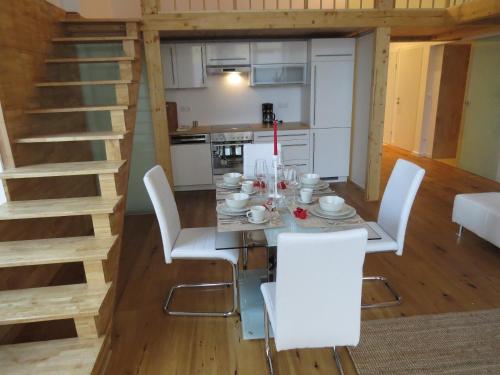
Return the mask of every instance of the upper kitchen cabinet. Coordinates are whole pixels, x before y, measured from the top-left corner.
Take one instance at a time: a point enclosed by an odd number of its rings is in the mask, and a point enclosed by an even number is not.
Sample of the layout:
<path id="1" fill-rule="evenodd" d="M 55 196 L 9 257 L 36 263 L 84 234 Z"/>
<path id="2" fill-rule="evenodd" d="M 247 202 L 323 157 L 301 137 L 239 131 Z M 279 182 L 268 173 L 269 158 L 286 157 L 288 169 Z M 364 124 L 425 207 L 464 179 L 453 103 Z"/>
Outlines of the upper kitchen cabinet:
<path id="1" fill-rule="evenodd" d="M 252 65 L 251 78 L 251 85 L 255 86 L 260 85 L 304 84 L 306 80 L 307 48 L 307 41 L 283 41 L 281 42 L 256 42 L 250 44 Z"/>
<path id="2" fill-rule="evenodd" d="M 198 43 L 196 44 L 161 44 L 161 54 L 164 77 L 165 88 L 170 89 L 193 88 L 201 88 L 206 87 L 206 80 L 204 64 L 204 49 L 202 44 Z"/>
<path id="3" fill-rule="evenodd" d="M 351 39 L 320 39 L 316 40 L 312 40 L 311 47 L 312 58 L 311 71 L 310 120 L 311 126 L 315 128 L 328 128 L 351 127 L 352 117 L 352 106 L 354 63 L 354 45 L 355 41 Z"/>
<path id="4" fill-rule="evenodd" d="M 216 66 L 239 65 L 250 65 L 250 50 L 249 43 L 231 42 L 225 42 L 223 43 L 206 43 L 207 66 Z"/>
<path id="5" fill-rule="evenodd" d="M 256 42 L 250 44 L 252 65 L 261 64 L 307 64 L 307 41 L 283 41 L 281 42 Z"/>

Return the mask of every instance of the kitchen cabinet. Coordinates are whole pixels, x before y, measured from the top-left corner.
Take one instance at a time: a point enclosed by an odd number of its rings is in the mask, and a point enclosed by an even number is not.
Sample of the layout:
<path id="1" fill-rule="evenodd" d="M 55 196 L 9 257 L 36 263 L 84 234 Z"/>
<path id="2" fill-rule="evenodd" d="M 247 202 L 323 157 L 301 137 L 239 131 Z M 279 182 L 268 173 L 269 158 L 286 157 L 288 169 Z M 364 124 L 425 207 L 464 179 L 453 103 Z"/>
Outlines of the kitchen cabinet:
<path id="1" fill-rule="evenodd" d="M 352 119 L 353 73 L 354 75 L 354 59 L 347 61 L 327 61 L 313 62 L 311 68 L 311 80 L 310 111 L 311 117 L 310 122 L 312 127 L 317 128 L 346 127 L 350 127 Z"/>
<path id="2" fill-rule="evenodd" d="M 251 61 L 252 65 L 263 64 L 307 64 L 307 41 L 282 41 L 280 42 L 256 42 L 250 44 L 251 56 Z"/>
<path id="3" fill-rule="evenodd" d="M 341 60 L 350 60 L 354 58 L 355 46 L 355 38 L 327 38 L 323 39 L 311 39 L 311 62 L 322 61 L 331 61 L 332 59 Z"/>
<path id="4" fill-rule="evenodd" d="M 328 179 L 344 177 L 349 175 L 350 139 L 351 128 L 331 128 L 329 129 L 311 129 L 311 135 L 312 167 L 313 173 L 319 174 L 321 178 Z"/>
<path id="5" fill-rule="evenodd" d="M 207 66 L 243 65 L 250 65 L 250 50 L 249 43 L 239 42 L 228 42 L 226 43 L 206 43 L 206 60 Z"/>
<path id="6" fill-rule="evenodd" d="M 266 85 L 296 84 L 304 84 L 306 77 L 306 64 L 274 64 L 272 65 L 252 65 L 251 78 L 251 86 Z"/>
<path id="7" fill-rule="evenodd" d="M 204 64 L 204 49 L 202 44 L 161 44 L 160 46 L 164 78 L 164 84 L 167 89 L 196 88 L 201 88 L 206 87 L 206 74 Z"/>
<path id="8" fill-rule="evenodd" d="M 286 130 L 278 132 L 278 141 L 281 146 L 281 152 L 282 162 L 285 167 L 294 167 L 301 173 L 311 173 L 310 158 L 310 139 L 309 130 Z M 254 143 L 268 143 L 273 142 L 273 131 L 261 131 L 259 132 L 254 132 Z"/>
<path id="9" fill-rule="evenodd" d="M 209 143 L 204 143 L 202 144 L 193 144 L 171 145 L 171 154 L 173 171 L 174 187 L 184 187 L 196 185 L 212 185 L 212 175 L 211 152 Z"/>

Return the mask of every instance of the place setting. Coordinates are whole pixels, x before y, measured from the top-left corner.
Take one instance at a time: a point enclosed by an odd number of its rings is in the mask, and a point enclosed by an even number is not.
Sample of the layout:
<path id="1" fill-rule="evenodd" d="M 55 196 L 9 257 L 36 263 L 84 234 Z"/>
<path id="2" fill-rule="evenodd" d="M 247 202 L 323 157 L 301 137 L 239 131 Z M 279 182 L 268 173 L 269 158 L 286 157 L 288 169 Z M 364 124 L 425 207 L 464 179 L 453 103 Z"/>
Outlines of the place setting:
<path id="1" fill-rule="evenodd" d="M 249 193 L 240 193 L 233 193 L 226 196 L 223 201 L 218 203 L 216 208 L 217 214 L 218 228 L 218 232 L 233 231 L 258 230 L 258 229 L 275 228 L 284 225 L 277 210 L 272 210 L 266 199 L 262 198 L 251 198 Z"/>
<path id="2" fill-rule="evenodd" d="M 326 181 L 321 180 L 319 175 L 314 173 L 307 173 L 302 175 L 300 183 L 299 188 L 304 189 L 311 189 L 313 194 L 316 195 L 330 194 L 334 192 L 330 189 L 330 184 Z"/>

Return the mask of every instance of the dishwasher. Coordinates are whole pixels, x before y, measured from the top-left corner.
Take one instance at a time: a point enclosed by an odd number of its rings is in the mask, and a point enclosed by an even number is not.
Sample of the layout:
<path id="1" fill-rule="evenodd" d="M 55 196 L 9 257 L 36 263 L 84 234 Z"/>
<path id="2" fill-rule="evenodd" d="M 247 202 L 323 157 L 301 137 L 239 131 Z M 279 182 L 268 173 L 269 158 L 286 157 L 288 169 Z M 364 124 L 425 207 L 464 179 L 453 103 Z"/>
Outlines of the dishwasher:
<path id="1" fill-rule="evenodd" d="M 171 136 L 171 155 L 173 171 L 174 186 L 177 188 L 185 188 L 188 190 L 197 186 L 212 185 L 213 181 L 212 176 L 212 168 L 211 157 L 210 138 L 209 134 L 177 134 Z"/>

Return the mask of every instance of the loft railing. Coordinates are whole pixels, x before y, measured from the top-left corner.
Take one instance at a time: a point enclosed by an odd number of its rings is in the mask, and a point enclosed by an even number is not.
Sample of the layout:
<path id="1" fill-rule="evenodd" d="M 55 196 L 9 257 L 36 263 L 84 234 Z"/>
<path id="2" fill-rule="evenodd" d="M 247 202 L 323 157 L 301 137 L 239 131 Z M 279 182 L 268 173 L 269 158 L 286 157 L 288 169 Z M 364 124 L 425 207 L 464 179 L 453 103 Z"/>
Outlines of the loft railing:
<path id="1" fill-rule="evenodd" d="M 228 11 L 235 10 L 239 11 L 252 10 L 289 10 L 294 9 L 298 10 L 305 9 L 320 10 L 355 9 L 375 9 L 375 0 L 161 0 L 159 12 L 179 12 L 202 11 Z M 430 9 L 434 8 L 439 9 L 460 5 L 467 2 L 476 0 L 394 0 L 394 7 L 398 9 Z"/>

